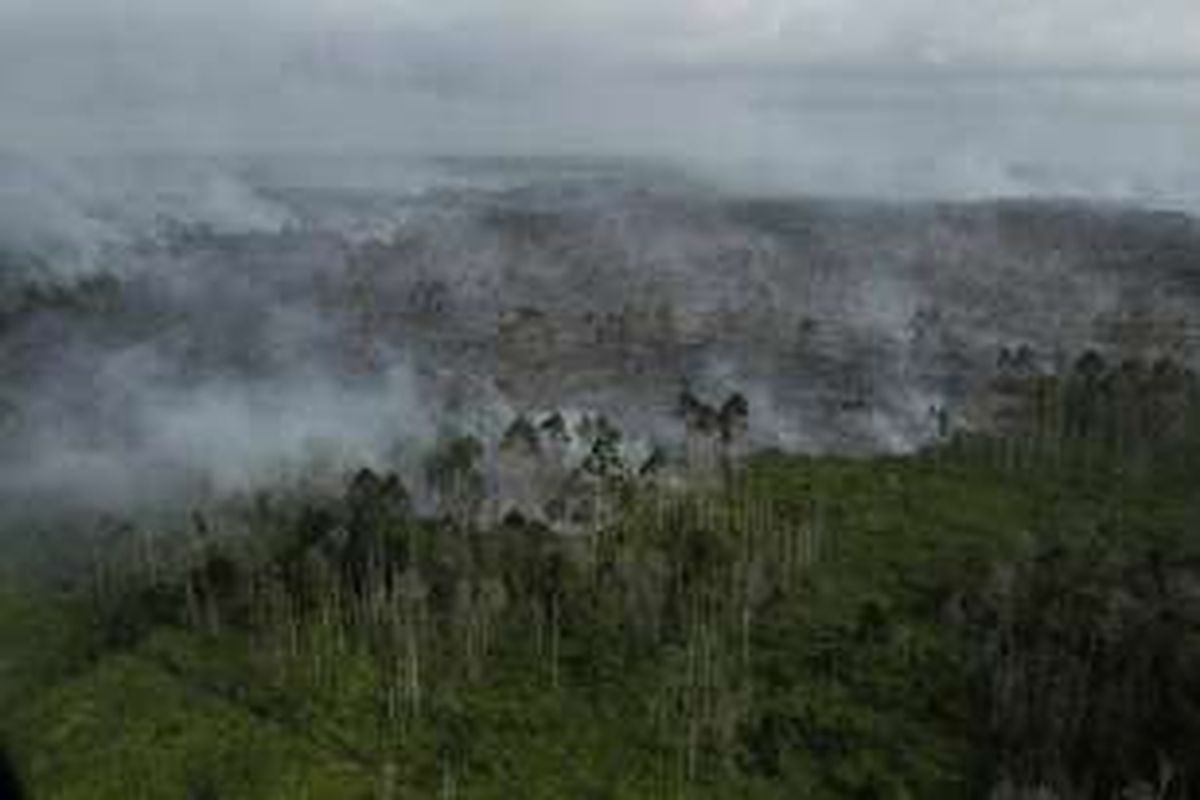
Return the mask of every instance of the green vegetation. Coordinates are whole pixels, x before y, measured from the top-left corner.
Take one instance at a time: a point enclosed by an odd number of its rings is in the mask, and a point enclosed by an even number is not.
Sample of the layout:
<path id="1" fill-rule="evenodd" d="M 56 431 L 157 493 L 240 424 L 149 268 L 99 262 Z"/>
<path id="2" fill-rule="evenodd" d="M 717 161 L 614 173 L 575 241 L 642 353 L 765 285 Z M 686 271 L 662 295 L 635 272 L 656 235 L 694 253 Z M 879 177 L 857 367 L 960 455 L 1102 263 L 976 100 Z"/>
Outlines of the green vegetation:
<path id="1" fill-rule="evenodd" d="M 949 797 L 1184 798 L 1200 782 L 1200 503 L 1191 488 L 1197 457 L 1195 381 L 1188 373 L 1126 369 L 1111 378 L 1103 365 L 1083 361 L 1070 379 L 1006 377 L 1001 434 L 956 436 L 916 456 L 857 460 L 762 453 L 721 469 L 717 484 L 676 491 L 622 473 L 608 432 L 590 462 L 608 510 L 566 533 L 516 513 L 482 525 L 478 443 L 460 439 L 427 463 L 440 513 L 420 516 L 398 478 L 363 470 L 336 499 L 261 497 L 232 520 L 197 518 L 192 533 L 158 537 L 132 535 L 75 591 L 11 589 L 0 594 L 0 730 L 33 798 L 902 798 Z M 1161 389 L 1124 392 L 1135 375 Z M 1170 401 L 1171 426 L 1158 425 Z"/>

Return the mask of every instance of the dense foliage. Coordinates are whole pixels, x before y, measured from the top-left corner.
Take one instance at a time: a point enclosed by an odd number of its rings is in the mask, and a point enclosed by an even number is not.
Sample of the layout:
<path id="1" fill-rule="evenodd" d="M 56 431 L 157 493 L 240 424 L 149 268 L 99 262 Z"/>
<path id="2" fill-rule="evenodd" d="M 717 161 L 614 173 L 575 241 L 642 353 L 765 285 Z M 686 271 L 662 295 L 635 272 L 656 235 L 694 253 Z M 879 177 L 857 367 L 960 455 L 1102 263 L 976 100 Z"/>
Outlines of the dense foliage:
<path id="1" fill-rule="evenodd" d="M 441 500 L 438 513 L 421 514 L 398 477 L 362 470 L 337 497 L 262 495 L 235 512 L 196 517 L 187 534 L 122 533 L 79 586 L 59 591 L 9 588 L 0 597 L 0 698 L 9 753 L 34 798 L 546 797 L 619 798 L 1191 797 L 1200 782 L 1200 501 L 1191 490 L 1197 459 L 1195 381 L 1167 363 L 1109 365 L 1089 354 L 1062 379 L 1028 370 L 1010 353 L 997 389 L 998 434 L 953 436 L 920 455 L 856 460 L 761 453 L 685 491 L 620 468 L 606 427 L 580 489 L 602 497 L 604 510 L 563 531 L 517 511 L 483 524 L 477 443 L 457 439 L 429 460 L 426 478 Z"/>

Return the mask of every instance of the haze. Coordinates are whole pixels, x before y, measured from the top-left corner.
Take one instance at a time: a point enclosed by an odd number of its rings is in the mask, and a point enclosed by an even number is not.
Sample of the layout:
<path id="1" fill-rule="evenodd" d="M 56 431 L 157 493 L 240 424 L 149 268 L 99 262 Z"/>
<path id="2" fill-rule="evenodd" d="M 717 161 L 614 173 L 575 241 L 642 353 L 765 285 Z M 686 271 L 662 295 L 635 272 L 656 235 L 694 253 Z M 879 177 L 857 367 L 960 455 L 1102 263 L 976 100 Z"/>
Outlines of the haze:
<path id="1" fill-rule="evenodd" d="M 579 0 L 569 4 L 522 0 L 451 0 L 434 4 L 404 0 L 207 0 L 7 0 L 0 9 L 0 148 L 54 158 L 66 153 L 346 153 L 586 155 L 671 159 L 759 189 L 829 194 L 961 197 L 1068 195 L 1195 209 L 1200 173 L 1200 8 L 1184 0 L 1151 0 L 1132 6 L 1108 0 L 935 3 L 930 0 Z"/>

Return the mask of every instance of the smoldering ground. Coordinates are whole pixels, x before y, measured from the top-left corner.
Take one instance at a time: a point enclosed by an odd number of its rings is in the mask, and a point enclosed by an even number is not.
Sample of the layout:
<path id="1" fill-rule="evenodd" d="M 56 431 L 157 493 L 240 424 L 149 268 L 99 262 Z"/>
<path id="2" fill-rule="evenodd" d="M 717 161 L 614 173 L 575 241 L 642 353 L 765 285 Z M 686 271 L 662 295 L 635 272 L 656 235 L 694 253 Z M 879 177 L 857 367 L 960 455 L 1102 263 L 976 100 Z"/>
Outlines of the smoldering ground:
<path id="1" fill-rule="evenodd" d="M 612 160 L 428 160 L 313 159 L 294 171 L 288 159 L 101 160 L 70 173 L 23 167 L 24 192 L 49 210 L 6 241 L 2 335 L 4 441 L 0 453 L 0 488 L 8 505 L 120 510 L 205 499 L 370 464 L 418 471 L 419 460 L 440 438 L 467 431 L 494 442 L 517 414 L 562 407 L 606 412 L 637 439 L 672 444 L 682 435 L 673 404 L 684 385 L 716 399 L 737 390 L 750 398 L 752 443 L 844 452 L 912 449 L 936 436 L 934 409 L 950 408 L 965 421 L 1003 346 L 1030 345 L 1048 370 L 1086 346 L 1103 346 L 1112 320 L 1143 317 L 1168 323 L 1152 347 L 1192 356 L 1171 323 L 1195 318 L 1197 223 L 1185 214 L 1030 201 L 960 205 L 756 198 L 691 173 Z"/>

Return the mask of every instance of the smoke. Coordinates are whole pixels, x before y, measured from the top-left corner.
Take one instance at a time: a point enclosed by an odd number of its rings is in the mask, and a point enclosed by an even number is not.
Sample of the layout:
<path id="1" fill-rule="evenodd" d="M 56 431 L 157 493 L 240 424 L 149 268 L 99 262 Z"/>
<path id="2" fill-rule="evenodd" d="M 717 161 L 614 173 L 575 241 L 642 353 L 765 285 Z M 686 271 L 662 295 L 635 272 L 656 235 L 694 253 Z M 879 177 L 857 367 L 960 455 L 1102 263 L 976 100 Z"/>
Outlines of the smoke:
<path id="1" fill-rule="evenodd" d="M 1149 211 L 1200 211 L 1200 18 L 1191 0 L 1147 0 L 1134 9 L 1110 0 L 991 0 L 952 7 L 929 0 L 589 0 L 558 4 L 516 0 L 177 0 L 8 0 L 0 5 L 0 507 L 132 511 L 297 480 L 324 480 L 361 463 L 402 469 L 415 478 L 420 457 L 442 437 L 468 431 L 495 440 L 517 414 L 561 408 L 607 413 L 638 443 L 680 441 L 675 396 L 687 384 L 715 403 L 737 390 L 750 400 L 752 443 L 839 452 L 913 449 L 933 436 L 935 409 L 964 409 L 989 375 L 998 347 L 1025 342 L 1052 364 L 1084 346 L 1107 344 L 1105 322 L 1131 314 L 1186 321 L 1197 313 L 1192 261 L 1200 245 L 1194 217 Z M 1177 341 L 1152 344 L 1194 358 Z"/>
<path id="2" fill-rule="evenodd" d="M 362 463 L 401 470 L 416 484 L 422 457 L 444 436 L 468 431 L 495 443 L 516 414 L 568 409 L 607 414 L 643 452 L 650 442 L 678 444 L 684 435 L 674 407 L 684 385 L 717 404 L 736 390 L 750 400 L 750 444 L 843 452 L 912 449 L 934 436 L 937 408 L 963 409 L 990 376 L 999 347 L 1029 343 L 1048 361 L 1103 340 L 1103 320 L 1134 311 L 1173 319 L 1194 317 L 1197 292 L 1188 260 L 1200 245 L 1197 223 L 1187 216 L 1055 203 L 908 204 L 753 196 L 681 169 L 604 160 L 356 158 L 91 159 L 48 167 L 7 160 L 0 310 L 0 498 L 7 507 L 122 511 L 216 498 L 256 487 L 337 477 Z"/>
<path id="3" fill-rule="evenodd" d="M 58 159 L 30 158 L 9 154 L 0 158 L 0 247 L 14 263 L 4 265 L 10 271 L 21 266 L 51 271 L 54 277 L 76 277 L 101 271 L 125 272 L 137 261 L 129 256 L 139 244 L 162 235 L 164 223 L 203 228 L 217 234 L 277 232 L 293 222 L 287 209 L 252 189 L 230 166 L 188 159 Z"/>
<path id="4" fill-rule="evenodd" d="M 407 444 L 417 451 L 430 445 L 431 420 L 423 415 L 411 376 L 397 365 L 378 385 L 356 389 L 332 383 L 324 376 L 292 375 L 261 386 L 216 381 L 184 390 L 176 387 L 135 384 L 125 390 L 134 404 L 123 409 L 123 422 L 135 429 L 123 435 L 82 430 L 65 421 L 57 427 L 43 425 L 29 444 L 29 457 L 16 464 L 6 464 L 0 479 L 7 493 L 52 498 L 62 506 L 132 510 L 182 498 L 217 499 L 254 488 L 293 483 L 309 473 L 337 480 L 351 465 L 386 466 L 395 460 L 396 448 Z M 111 380 L 137 380 L 136 376 L 117 373 Z M 112 393 L 117 389 L 102 385 L 101 392 Z"/>

